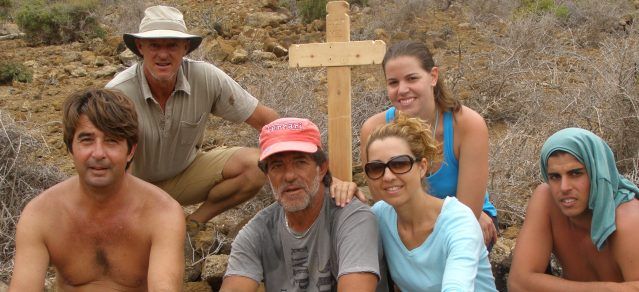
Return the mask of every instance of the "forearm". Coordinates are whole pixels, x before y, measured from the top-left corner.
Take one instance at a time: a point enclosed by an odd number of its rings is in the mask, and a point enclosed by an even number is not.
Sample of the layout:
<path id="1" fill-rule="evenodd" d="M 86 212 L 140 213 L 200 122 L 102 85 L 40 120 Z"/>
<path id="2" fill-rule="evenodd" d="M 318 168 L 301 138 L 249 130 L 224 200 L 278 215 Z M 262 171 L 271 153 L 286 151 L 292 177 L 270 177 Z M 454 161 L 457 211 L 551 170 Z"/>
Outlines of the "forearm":
<path id="1" fill-rule="evenodd" d="M 244 122 L 246 123 L 257 130 L 257 131 L 261 131 L 262 127 L 267 124 L 279 118 L 279 114 L 271 108 L 258 104 L 256 108 L 249 118 Z"/>
<path id="2" fill-rule="evenodd" d="M 176 274 L 172 276 L 168 276 L 165 278 L 154 281 L 149 281 L 148 286 L 148 291 L 153 292 L 164 292 L 181 291 L 182 285 L 182 277 L 176 277 Z"/>
<path id="3" fill-rule="evenodd" d="M 639 291 L 639 281 L 618 283 L 614 282 L 581 282 L 568 280 L 554 276 L 540 273 L 532 273 L 532 274 L 520 277 L 514 276 L 511 282 L 509 281 L 508 289 L 515 292 L 520 291 L 542 291 L 546 292 L 561 291 L 582 292 L 597 291 L 605 292 L 624 291 Z"/>

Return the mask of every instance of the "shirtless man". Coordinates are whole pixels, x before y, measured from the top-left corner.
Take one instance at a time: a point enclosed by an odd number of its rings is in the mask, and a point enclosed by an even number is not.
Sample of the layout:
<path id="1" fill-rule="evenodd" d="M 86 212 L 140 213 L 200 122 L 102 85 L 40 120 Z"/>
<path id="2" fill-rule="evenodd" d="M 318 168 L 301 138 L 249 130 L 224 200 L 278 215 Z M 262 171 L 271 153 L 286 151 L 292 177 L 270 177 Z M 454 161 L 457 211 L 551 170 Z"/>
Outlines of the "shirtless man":
<path id="1" fill-rule="evenodd" d="M 639 218 L 639 190 L 636 185 L 619 175 L 611 149 L 601 138 L 586 130 L 575 128 L 569 128 L 560 131 L 551 136 L 542 147 L 540 164 L 542 176 L 545 182 L 537 187 L 529 202 L 525 221 L 518 238 L 508 281 L 509 291 L 619 291 L 639 289 L 639 233 L 637 229 Z M 561 278 L 544 273 L 550 260 L 551 251 L 556 256 L 562 266 L 563 274 Z"/>
<path id="2" fill-rule="evenodd" d="M 134 106 L 129 99 L 117 91 L 98 89 L 75 93 L 65 101 L 63 114 L 64 140 L 78 174 L 48 189 L 29 202 L 23 211 L 17 227 L 15 266 L 9 292 L 42 291 L 48 265 L 55 266 L 57 291 L 177 291 L 181 289 L 184 266 L 183 248 L 185 232 L 184 216 L 180 205 L 162 190 L 127 173 L 126 170 L 134 154 L 138 137 L 138 125 Z"/>

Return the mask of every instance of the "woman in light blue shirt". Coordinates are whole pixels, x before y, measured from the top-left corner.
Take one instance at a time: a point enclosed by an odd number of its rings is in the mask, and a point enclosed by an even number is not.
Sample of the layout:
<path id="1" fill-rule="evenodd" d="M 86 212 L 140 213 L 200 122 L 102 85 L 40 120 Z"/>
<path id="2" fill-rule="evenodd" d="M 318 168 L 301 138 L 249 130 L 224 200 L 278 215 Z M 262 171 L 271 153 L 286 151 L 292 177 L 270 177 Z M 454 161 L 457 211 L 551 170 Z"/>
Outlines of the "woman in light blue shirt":
<path id="1" fill-rule="evenodd" d="M 381 200 L 374 205 L 373 210 L 377 217 L 385 255 L 392 279 L 401 291 L 496 291 L 481 228 L 471 209 L 453 197 L 442 199 L 428 195 L 423 179 L 435 158 L 439 157 L 436 142 L 432 137 L 430 129 L 421 119 L 407 117 L 401 113 L 396 120 L 377 129 L 371 134 L 366 146 L 366 154 L 369 159 L 364 168 L 371 192 Z"/>

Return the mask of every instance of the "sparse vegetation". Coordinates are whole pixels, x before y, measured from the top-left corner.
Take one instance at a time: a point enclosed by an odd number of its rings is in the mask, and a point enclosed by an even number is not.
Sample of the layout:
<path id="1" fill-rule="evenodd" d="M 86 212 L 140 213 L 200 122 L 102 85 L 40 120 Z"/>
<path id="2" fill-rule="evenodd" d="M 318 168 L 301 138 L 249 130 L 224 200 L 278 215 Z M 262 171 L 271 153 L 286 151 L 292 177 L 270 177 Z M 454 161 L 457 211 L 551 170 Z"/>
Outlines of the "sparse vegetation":
<path id="1" fill-rule="evenodd" d="M 308 23 L 316 19 L 323 19 L 327 14 L 326 7 L 328 0 L 297 0 L 296 4 L 287 6 L 294 6 L 299 9 L 299 14 L 302 18 L 304 22 Z M 356 4 L 362 6 L 368 5 L 369 0 L 344 0 L 352 4 Z"/>
<path id="2" fill-rule="evenodd" d="M 326 5 L 328 0 L 300 0 L 297 5 L 300 11 L 300 15 L 303 19 L 304 22 L 311 22 L 312 20 L 319 19 L 325 17 L 326 13 Z"/>
<path id="3" fill-rule="evenodd" d="M 43 0 L 26 0 L 21 4 L 16 13 L 16 17 L 17 23 L 26 35 L 27 39 L 36 43 L 55 44 L 106 36 L 106 31 L 100 26 L 96 12 L 100 3 L 96 0 L 47 1 Z"/>
<path id="4" fill-rule="evenodd" d="M 32 81 L 32 72 L 28 68 L 21 64 L 14 61 L 6 61 L 2 60 L 4 61 L 0 61 L 0 85 L 10 84 L 14 80 L 20 82 L 26 83 Z"/>
<path id="5" fill-rule="evenodd" d="M 567 6 L 563 4 L 556 3 L 555 0 L 523 0 L 521 6 L 518 11 L 522 15 L 531 14 L 542 15 L 548 13 L 552 13 L 558 18 L 562 20 L 567 20 L 570 16 L 570 12 Z"/>
<path id="6" fill-rule="evenodd" d="M 0 22 L 8 18 L 9 12 L 12 7 L 12 1 L 10 0 L 0 0 Z"/>
<path id="7" fill-rule="evenodd" d="M 46 153 L 47 148 L 42 138 L 37 135 L 38 131 L 29 130 L 26 123 L 17 122 L 4 111 L 0 110 L 0 281 L 8 283 L 12 270 L 15 247 L 15 229 L 20 213 L 28 201 L 36 195 L 61 180 L 64 176 L 57 168 L 49 166 L 35 160 L 38 156 Z"/>

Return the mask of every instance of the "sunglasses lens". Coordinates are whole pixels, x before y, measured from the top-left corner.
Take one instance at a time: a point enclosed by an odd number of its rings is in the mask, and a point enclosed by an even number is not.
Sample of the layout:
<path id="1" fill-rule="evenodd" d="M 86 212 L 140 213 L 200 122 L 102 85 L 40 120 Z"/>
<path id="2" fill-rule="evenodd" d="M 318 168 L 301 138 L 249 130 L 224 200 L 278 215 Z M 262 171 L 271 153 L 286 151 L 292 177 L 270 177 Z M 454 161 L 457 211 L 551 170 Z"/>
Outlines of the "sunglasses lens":
<path id="1" fill-rule="evenodd" d="M 392 159 L 387 163 L 391 171 L 396 174 L 401 174 L 409 172 L 412 168 L 413 163 L 414 161 L 411 157 L 406 155 L 401 155 L 403 156 L 399 156 Z"/>
<path id="2" fill-rule="evenodd" d="M 368 177 L 372 179 L 375 179 L 380 177 L 383 176 L 384 171 L 386 167 L 387 166 L 383 163 L 379 162 L 370 162 L 365 165 L 365 172 Z"/>

